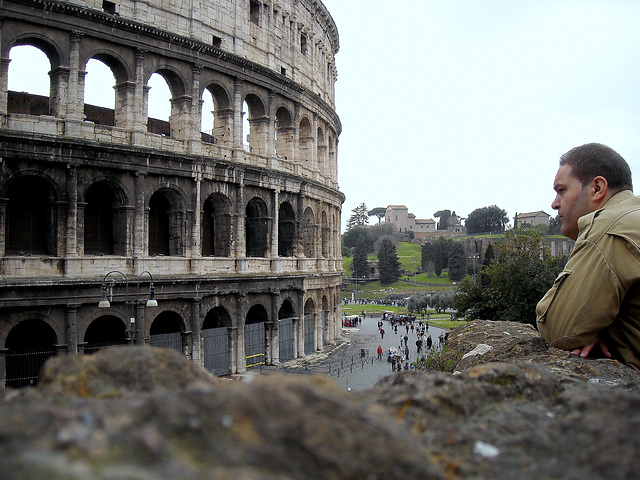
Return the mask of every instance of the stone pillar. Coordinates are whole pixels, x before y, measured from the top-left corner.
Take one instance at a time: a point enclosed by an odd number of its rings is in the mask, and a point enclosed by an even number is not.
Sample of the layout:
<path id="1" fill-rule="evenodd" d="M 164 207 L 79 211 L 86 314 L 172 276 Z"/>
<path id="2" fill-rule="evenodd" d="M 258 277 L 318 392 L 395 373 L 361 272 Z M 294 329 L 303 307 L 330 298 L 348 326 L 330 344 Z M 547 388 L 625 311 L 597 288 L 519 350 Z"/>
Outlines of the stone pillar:
<path id="1" fill-rule="evenodd" d="M 280 301 L 280 296 L 279 292 L 271 292 L 272 306 L 272 311 L 271 318 L 272 316 L 271 347 L 271 364 L 273 364 L 273 360 L 276 359 L 280 362 L 279 345 L 279 326 L 280 326 L 278 317 Z"/>
<path id="2" fill-rule="evenodd" d="M 1 58 L 0 61 L 0 116 L 8 115 L 8 70 L 9 64 L 11 60 L 8 58 Z M 0 19 L 0 27 L 1 29 L 2 23 Z"/>
<path id="3" fill-rule="evenodd" d="M 202 299 L 201 297 L 194 297 L 191 302 L 191 321 L 192 343 L 192 351 L 191 355 L 194 362 L 201 366 L 204 366 L 204 360 L 202 354 L 201 324 L 200 319 L 200 303 Z"/>
<path id="4" fill-rule="evenodd" d="M 304 356 L 304 325 L 305 321 L 304 304 L 304 300 L 305 290 L 301 288 L 298 292 L 298 302 L 299 320 L 294 331 L 295 331 L 296 357 L 300 356 L 300 357 Z"/>
<path id="5" fill-rule="evenodd" d="M 77 168 L 71 165 L 67 165 L 67 197 L 68 195 L 67 212 L 66 241 L 66 256 L 77 256 L 77 229 L 78 199 L 77 176 Z"/>
<path id="6" fill-rule="evenodd" d="M 138 172 L 135 173 L 135 204 L 133 234 L 133 248 L 134 256 L 142 256 L 146 255 L 147 249 L 146 223 L 145 206 L 145 175 Z"/>
<path id="7" fill-rule="evenodd" d="M 235 347 L 236 367 L 236 373 L 246 373 L 246 360 L 244 332 L 244 328 L 246 320 L 246 294 L 242 293 L 237 293 L 237 339 Z"/>
<path id="8" fill-rule="evenodd" d="M 278 256 L 279 228 L 279 189 L 277 188 L 273 190 L 272 201 L 272 215 L 273 219 L 272 223 L 271 242 L 271 258 L 275 260 Z"/>
<path id="9" fill-rule="evenodd" d="M 294 107 L 293 130 L 293 141 L 291 153 L 292 157 L 290 160 L 291 161 L 302 164 L 304 162 L 300 157 L 300 117 L 300 108 L 301 106 L 299 102 L 295 102 Z"/>
<path id="10" fill-rule="evenodd" d="M 84 78 L 86 72 L 80 72 L 79 61 L 80 43 L 83 33 L 76 31 L 72 31 L 69 35 L 70 48 L 69 57 L 69 73 L 67 91 L 67 105 L 66 118 L 72 120 L 81 121 L 83 117 L 84 97 Z M 82 75 L 82 82 L 79 81 Z"/>
<path id="11" fill-rule="evenodd" d="M 49 72 L 51 81 L 50 90 L 50 101 L 49 114 L 57 118 L 65 118 L 68 104 L 67 91 L 67 87 L 69 76 L 69 68 L 60 66 L 59 67 Z"/>
<path id="12" fill-rule="evenodd" d="M 135 132 L 147 132 L 147 112 L 146 108 L 147 102 L 148 88 L 145 84 L 144 61 L 146 50 L 142 49 L 137 49 L 134 55 L 135 59 L 135 89 L 133 109 L 133 127 Z"/>
<path id="13" fill-rule="evenodd" d="M 241 152 L 243 151 L 243 133 L 245 136 L 247 132 L 243 132 L 243 110 L 242 83 L 240 78 L 235 78 L 234 81 L 233 108 L 233 148 Z"/>
<path id="14" fill-rule="evenodd" d="M 6 239 L 7 231 L 6 220 L 6 216 L 7 204 L 9 200 L 6 198 L 0 198 L 0 257 L 4 256 L 6 252 Z"/>
<path id="15" fill-rule="evenodd" d="M 267 114 L 266 125 L 267 133 L 267 137 L 265 141 L 265 153 L 268 157 L 272 157 L 276 152 L 275 144 L 276 126 L 274 107 L 274 103 L 275 93 L 273 90 L 269 90 L 268 95 Z"/>
<path id="16" fill-rule="evenodd" d="M 197 173 L 194 179 L 193 202 L 193 216 L 190 247 L 187 255 L 192 258 L 198 258 L 202 256 L 201 235 L 201 219 L 202 215 L 201 208 L 202 203 L 201 200 L 201 174 Z"/>
<path id="17" fill-rule="evenodd" d="M 244 171 L 238 172 L 239 184 L 236 194 L 235 229 L 235 256 L 237 259 L 246 257 L 245 219 L 244 185 Z"/>
<path id="18" fill-rule="evenodd" d="M 312 127 L 312 136 L 313 142 L 311 150 L 311 168 L 315 173 L 318 169 L 318 116 L 314 112 L 313 116 Z"/>
<path id="19" fill-rule="evenodd" d="M 66 343 L 67 345 L 66 352 L 70 354 L 77 354 L 78 350 L 77 325 L 77 312 L 81 305 L 82 304 L 72 304 L 66 304 Z"/>
<path id="20" fill-rule="evenodd" d="M 188 114 L 188 131 L 186 136 L 188 148 L 188 152 L 194 154 L 200 154 L 202 145 L 201 136 L 202 123 L 201 123 L 202 101 L 200 91 L 200 77 L 203 66 L 195 64 L 192 67 L 192 75 L 191 102 Z"/>

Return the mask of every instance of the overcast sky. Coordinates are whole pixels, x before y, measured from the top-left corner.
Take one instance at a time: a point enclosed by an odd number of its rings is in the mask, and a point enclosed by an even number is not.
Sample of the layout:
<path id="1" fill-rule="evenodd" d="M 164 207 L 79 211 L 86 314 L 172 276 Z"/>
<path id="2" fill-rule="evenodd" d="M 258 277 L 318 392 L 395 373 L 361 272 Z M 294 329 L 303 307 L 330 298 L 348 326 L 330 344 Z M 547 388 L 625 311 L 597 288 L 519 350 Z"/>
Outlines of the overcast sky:
<path id="1" fill-rule="evenodd" d="M 464 218 L 475 209 L 496 204 L 507 211 L 511 222 L 515 213 L 542 210 L 555 217 L 550 205 L 554 195 L 552 186 L 560 155 L 574 146 L 597 141 L 616 149 L 629 163 L 638 184 L 640 175 L 640 2 L 632 0 L 522 0 L 416 0 L 384 1 L 322 0 L 338 26 L 341 47 L 336 57 L 338 72 L 336 103 L 343 127 L 339 140 L 339 185 L 346 198 L 342 213 L 343 227 L 355 207 L 363 202 L 370 208 L 404 203 L 418 218 L 432 218 L 436 211 L 448 208 Z"/>

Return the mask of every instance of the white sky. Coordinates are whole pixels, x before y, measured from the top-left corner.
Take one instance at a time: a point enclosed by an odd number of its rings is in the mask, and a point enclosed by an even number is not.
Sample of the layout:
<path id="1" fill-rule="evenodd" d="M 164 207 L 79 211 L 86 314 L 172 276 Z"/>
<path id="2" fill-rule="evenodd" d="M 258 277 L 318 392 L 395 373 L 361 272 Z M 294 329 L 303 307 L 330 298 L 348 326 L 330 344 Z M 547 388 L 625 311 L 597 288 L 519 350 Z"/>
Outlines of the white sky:
<path id="1" fill-rule="evenodd" d="M 475 209 L 496 204 L 508 212 L 511 222 L 515 213 L 542 210 L 555 217 L 550 205 L 554 195 L 552 185 L 560 155 L 575 146 L 596 141 L 616 149 L 629 163 L 638 184 L 640 175 L 640 2 L 632 0 L 416 0 L 384 1 L 322 0 L 336 22 L 339 32 L 337 111 L 343 124 L 338 153 L 340 190 L 347 196 L 342 213 L 343 227 L 356 206 L 363 202 L 370 208 L 404 203 L 418 218 L 432 218 L 436 211 L 448 208 L 464 218 Z M 370 217 L 370 224 L 377 223 L 377 217 Z"/>

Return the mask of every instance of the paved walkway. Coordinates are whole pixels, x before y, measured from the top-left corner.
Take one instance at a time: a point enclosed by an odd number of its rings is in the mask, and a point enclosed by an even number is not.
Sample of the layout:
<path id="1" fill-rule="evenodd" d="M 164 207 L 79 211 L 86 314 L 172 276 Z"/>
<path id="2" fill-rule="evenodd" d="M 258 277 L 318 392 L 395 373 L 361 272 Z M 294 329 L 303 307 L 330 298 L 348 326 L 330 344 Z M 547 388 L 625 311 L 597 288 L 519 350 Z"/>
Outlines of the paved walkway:
<path id="1" fill-rule="evenodd" d="M 407 333 L 410 353 L 409 362 L 415 361 L 417 357 L 417 349 L 416 345 L 417 335 L 409 330 L 408 335 L 404 326 L 399 326 L 397 335 L 392 329 L 389 322 L 384 321 L 383 327 L 385 331 L 384 339 L 379 333 L 377 325 L 381 317 L 371 317 L 367 316 L 357 328 L 343 328 L 343 341 L 333 346 L 328 346 L 325 350 L 288 364 L 289 369 L 306 368 L 313 373 L 326 373 L 331 370 L 330 378 L 345 389 L 353 391 L 366 389 L 371 387 L 382 377 L 393 373 L 391 363 L 387 361 L 386 353 L 392 346 L 399 348 L 401 344 L 404 351 L 403 337 Z M 444 330 L 440 328 L 431 326 L 427 332 L 432 338 L 434 347 L 438 345 L 438 337 Z M 382 360 L 378 360 L 376 351 L 379 344 L 384 349 Z M 361 360 L 361 350 L 366 352 L 365 358 Z M 422 350 L 426 353 L 426 343 Z"/>

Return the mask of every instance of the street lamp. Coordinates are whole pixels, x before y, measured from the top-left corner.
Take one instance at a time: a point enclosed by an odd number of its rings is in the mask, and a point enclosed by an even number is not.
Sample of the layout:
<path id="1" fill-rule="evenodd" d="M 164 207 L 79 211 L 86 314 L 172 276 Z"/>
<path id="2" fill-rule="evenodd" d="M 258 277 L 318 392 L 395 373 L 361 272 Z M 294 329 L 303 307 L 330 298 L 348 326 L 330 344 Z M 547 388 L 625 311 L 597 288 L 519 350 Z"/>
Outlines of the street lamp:
<path id="1" fill-rule="evenodd" d="M 112 300 L 112 288 L 115 283 L 115 279 L 110 279 L 110 284 L 107 283 L 107 278 L 113 274 L 119 274 L 125 281 L 125 303 L 129 308 L 129 328 L 126 332 L 129 337 L 130 344 L 133 345 L 134 341 L 134 334 L 137 333 L 136 325 L 137 323 L 138 307 L 143 302 L 139 299 L 140 293 L 140 280 L 143 275 L 147 274 L 150 279 L 149 294 L 149 298 L 145 303 L 145 307 L 157 307 L 158 303 L 155 297 L 155 290 L 153 282 L 153 277 L 149 271 L 144 271 L 137 276 L 137 286 L 135 299 L 130 299 L 129 292 L 129 278 L 122 272 L 116 270 L 108 272 L 104 277 L 101 287 L 101 299 L 97 308 L 110 308 L 111 304 L 107 296 Z"/>

